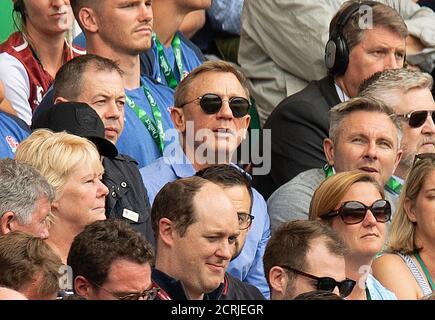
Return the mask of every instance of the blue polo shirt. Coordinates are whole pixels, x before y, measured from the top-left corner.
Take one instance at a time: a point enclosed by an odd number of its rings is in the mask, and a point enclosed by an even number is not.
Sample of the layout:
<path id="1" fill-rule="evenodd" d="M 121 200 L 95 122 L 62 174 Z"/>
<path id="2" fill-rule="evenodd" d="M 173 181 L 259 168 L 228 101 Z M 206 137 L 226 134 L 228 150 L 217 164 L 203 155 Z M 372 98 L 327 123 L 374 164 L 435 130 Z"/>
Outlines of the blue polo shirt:
<path id="1" fill-rule="evenodd" d="M 16 149 L 19 143 L 30 135 L 30 130 L 25 122 L 18 118 L 2 111 L 0 111 L 0 159 L 5 158 L 14 158 Z"/>
<path id="2" fill-rule="evenodd" d="M 239 256 L 230 262 L 227 272 L 233 276 L 243 281 L 251 284 L 257 287 L 268 300 L 270 296 L 269 288 L 264 275 L 263 260 L 264 253 L 267 243 L 270 238 L 270 220 L 267 211 L 267 206 L 262 196 L 253 188 L 253 203 L 252 214 L 256 217 L 247 236 L 245 244 Z M 150 203 L 152 204 L 158 191 L 167 183 L 177 179 L 192 176 L 196 173 L 194 168 L 179 146 L 174 148 L 172 154 L 158 159 L 148 166 L 141 169 L 140 170 L 144 184 L 148 192 Z"/>
<path id="3" fill-rule="evenodd" d="M 144 167 L 152 162 L 162 156 L 159 148 L 148 130 L 138 117 L 131 107 L 125 104 L 125 120 L 124 129 L 116 144 L 119 152 L 128 155 L 137 161 L 139 167 Z M 146 85 L 150 91 L 161 111 L 163 128 L 165 131 L 174 127 L 170 117 L 169 108 L 173 106 L 173 95 L 174 91 L 169 87 L 159 84 L 152 80 L 146 77 L 141 77 L 141 83 Z M 146 112 L 149 117 L 154 120 L 151 107 L 142 87 L 131 90 L 125 90 L 126 94 L 142 109 Z M 165 141 L 165 147 L 170 143 L 179 140 L 175 139 Z"/>
<path id="4" fill-rule="evenodd" d="M 180 38 L 180 44 L 182 52 L 182 59 L 183 69 L 185 74 L 189 73 L 195 68 L 203 63 L 205 59 L 200 50 L 191 41 L 186 38 L 179 32 L 176 32 Z M 157 48 L 153 40 L 151 49 L 154 55 L 152 65 L 153 68 L 152 73 L 152 78 L 163 84 L 167 86 L 167 83 L 165 77 L 161 71 L 160 65 L 158 59 L 158 55 Z M 163 46 L 165 55 L 174 73 L 176 80 L 180 82 L 180 76 L 175 60 L 174 52 L 171 45 L 167 48 Z"/>

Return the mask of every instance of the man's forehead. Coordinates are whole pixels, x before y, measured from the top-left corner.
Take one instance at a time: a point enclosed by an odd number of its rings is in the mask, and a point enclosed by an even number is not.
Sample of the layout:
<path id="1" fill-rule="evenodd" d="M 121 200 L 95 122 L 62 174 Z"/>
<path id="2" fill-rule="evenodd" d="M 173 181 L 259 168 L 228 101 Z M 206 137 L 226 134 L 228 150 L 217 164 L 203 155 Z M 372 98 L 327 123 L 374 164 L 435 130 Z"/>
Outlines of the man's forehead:
<path id="1" fill-rule="evenodd" d="M 367 133 L 391 133 L 391 136 L 397 134 L 397 129 L 394 124 L 393 120 L 386 114 L 374 111 L 367 111 L 361 110 L 349 113 L 342 121 L 341 126 L 341 134 L 345 133 L 349 135 L 353 135 Z"/>

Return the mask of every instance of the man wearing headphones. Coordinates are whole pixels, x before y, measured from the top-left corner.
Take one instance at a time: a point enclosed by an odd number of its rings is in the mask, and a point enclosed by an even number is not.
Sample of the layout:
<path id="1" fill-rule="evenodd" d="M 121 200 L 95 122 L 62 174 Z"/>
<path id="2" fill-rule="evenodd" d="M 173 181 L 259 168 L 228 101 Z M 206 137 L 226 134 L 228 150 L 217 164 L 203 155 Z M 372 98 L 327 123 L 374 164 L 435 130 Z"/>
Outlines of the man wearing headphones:
<path id="1" fill-rule="evenodd" d="M 268 119 L 264 127 L 271 130 L 271 170 L 269 174 L 264 176 L 254 176 L 254 185 L 266 199 L 279 187 L 301 172 L 309 169 L 323 166 L 326 162 L 322 147 L 322 141 L 328 137 L 329 125 L 329 110 L 335 105 L 356 96 L 359 87 L 362 82 L 376 72 L 388 69 L 403 68 L 405 60 L 406 48 L 405 44 L 408 33 L 405 23 L 399 14 L 389 6 L 373 1 L 352 2 L 348 1 L 340 9 L 333 18 L 330 24 L 330 37 L 325 50 L 325 62 L 329 74 L 321 80 L 313 81 L 303 90 L 286 98 L 277 106 Z"/>

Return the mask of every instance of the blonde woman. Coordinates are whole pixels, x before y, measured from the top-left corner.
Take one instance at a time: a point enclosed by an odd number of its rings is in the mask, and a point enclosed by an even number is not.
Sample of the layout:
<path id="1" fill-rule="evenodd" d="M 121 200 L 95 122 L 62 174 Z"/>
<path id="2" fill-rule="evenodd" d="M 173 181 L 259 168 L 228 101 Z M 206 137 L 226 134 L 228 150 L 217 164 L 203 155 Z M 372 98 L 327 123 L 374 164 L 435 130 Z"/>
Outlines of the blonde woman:
<path id="1" fill-rule="evenodd" d="M 43 96 L 51 85 L 58 69 L 67 61 L 85 52 L 73 47 L 65 39 L 67 31 L 71 29 L 74 19 L 69 0 L 14 0 L 14 7 L 13 12 L 16 26 L 19 31 L 12 34 L 4 43 L 0 44 L 0 79 L 4 84 L 6 97 L 13 107 L 16 115 L 30 125 L 32 113 L 41 101 Z"/>
<path id="2" fill-rule="evenodd" d="M 370 273 L 372 262 L 377 253 L 382 249 L 386 235 L 386 222 L 390 220 L 391 214 L 391 205 L 385 198 L 383 189 L 372 175 L 358 171 L 350 171 L 336 174 L 323 181 L 313 195 L 310 207 L 310 220 L 320 220 L 331 227 L 345 242 L 349 250 L 345 256 L 346 272 L 346 277 L 358 282 L 352 292 L 347 298 L 351 300 L 384 300 L 397 299 L 394 295 L 380 284 Z"/>
<path id="3" fill-rule="evenodd" d="M 435 266 L 435 154 L 416 155 L 415 163 L 408 176 L 400 197 L 398 210 L 395 214 L 392 224 L 386 254 L 376 259 L 373 265 L 374 274 L 384 286 L 394 292 L 399 299 L 420 299 L 434 292 Z"/>
<path id="4" fill-rule="evenodd" d="M 58 254 L 62 261 L 66 263 L 68 252 L 74 237 L 83 230 L 85 226 L 94 221 L 105 219 L 105 197 L 108 193 L 108 189 L 101 181 L 103 169 L 97 149 L 89 140 L 63 132 L 55 133 L 44 129 L 36 131 L 20 144 L 16 153 L 16 159 L 28 163 L 38 170 L 55 188 L 56 196 L 51 207 L 53 221 L 50 230 L 50 237 L 47 241 L 54 251 Z"/>

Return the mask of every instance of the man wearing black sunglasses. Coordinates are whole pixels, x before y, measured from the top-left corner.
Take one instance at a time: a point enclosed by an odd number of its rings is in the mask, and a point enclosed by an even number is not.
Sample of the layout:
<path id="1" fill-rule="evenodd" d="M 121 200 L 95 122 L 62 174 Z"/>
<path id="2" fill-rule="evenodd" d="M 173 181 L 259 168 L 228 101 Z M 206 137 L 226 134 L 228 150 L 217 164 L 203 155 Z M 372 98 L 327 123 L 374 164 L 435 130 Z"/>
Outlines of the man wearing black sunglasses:
<path id="1" fill-rule="evenodd" d="M 215 164 L 229 164 L 237 148 L 245 137 L 250 122 L 249 107 L 249 94 L 245 78 L 232 64 L 222 61 L 208 61 L 196 68 L 179 83 L 175 95 L 175 107 L 171 109 L 171 115 L 180 143 L 167 147 L 164 157 L 160 158 L 150 165 L 140 170 L 151 204 L 156 194 L 166 183 L 180 178 L 192 176 L 197 171 Z M 268 297 L 268 287 L 264 275 L 261 255 L 270 236 L 270 223 L 265 201 L 257 191 L 253 189 L 252 215 L 256 218 L 248 234 L 246 243 L 238 257 L 230 262 L 229 273 L 241 280 L 254 285 L 260 289 L 264 296 Z"/>
<path id="2" fill-rule="evenodd" d="M 379 184 L 385 186 L 386 198 L 391 203 L 393 213 L 397 198 L 389 186 L 395 186 L 390 179 L 401 157 L 400 140 L 401 133 L 400 122 L 395 116 L 393 109 L 380 101 L 369 98 L 353 98 L 332 108 L 330 112 L 331 120 L 329 138 L 324 139 L 324 151 L 328 162 L 323 168 L 311 169 L 301 173 L 275 191 L 268 200 L 268 210 L 271 217 L 272 228 L 274 228 L 283 222 L 296 219 L 307 219 L 311 200 L 315 190 L 325 178 L 340 172 L 355 170 L 366 172 L 373 176 Z"/>
<path id="3" fill-rule="evenodd" d="M 344 255 L 346 251 L 344 243 L 330 228 L 317 221 L 306 221 L 300 220 L 283 224 L 272 236 L 267 246 L 264 256 L 264 263 L 265 271 L 271 291 L 271 299 L 276 300 L 283 300 L 292 299 L 299 294 L 315 290 L 321 290 L 333 292 L 345 298 L 352 292 L 356 282 L 345 277 L 345 262 Z"/>
<path id="4" fill-rule="evenodd" d="M 360 89 L 360 96 L 364 96 L 376 98 L 381 100 L 392 107 L 402 123 L 403 133 L 401 144 L 403 154 L 398 166 L 394 173 L 395 187 L 395 192 L 398 197 L 402 185 L 408 174 L 411 169 L 414 158 L 416 154 L 425 153 L 435 153 L 435 102 L 430 90 L 433 85 L 433 81 L 430 75 L 422 72 L 405 69 L 398 69 L 396 70 L 388 70 L 374 75 L 366 81 Z"/>

